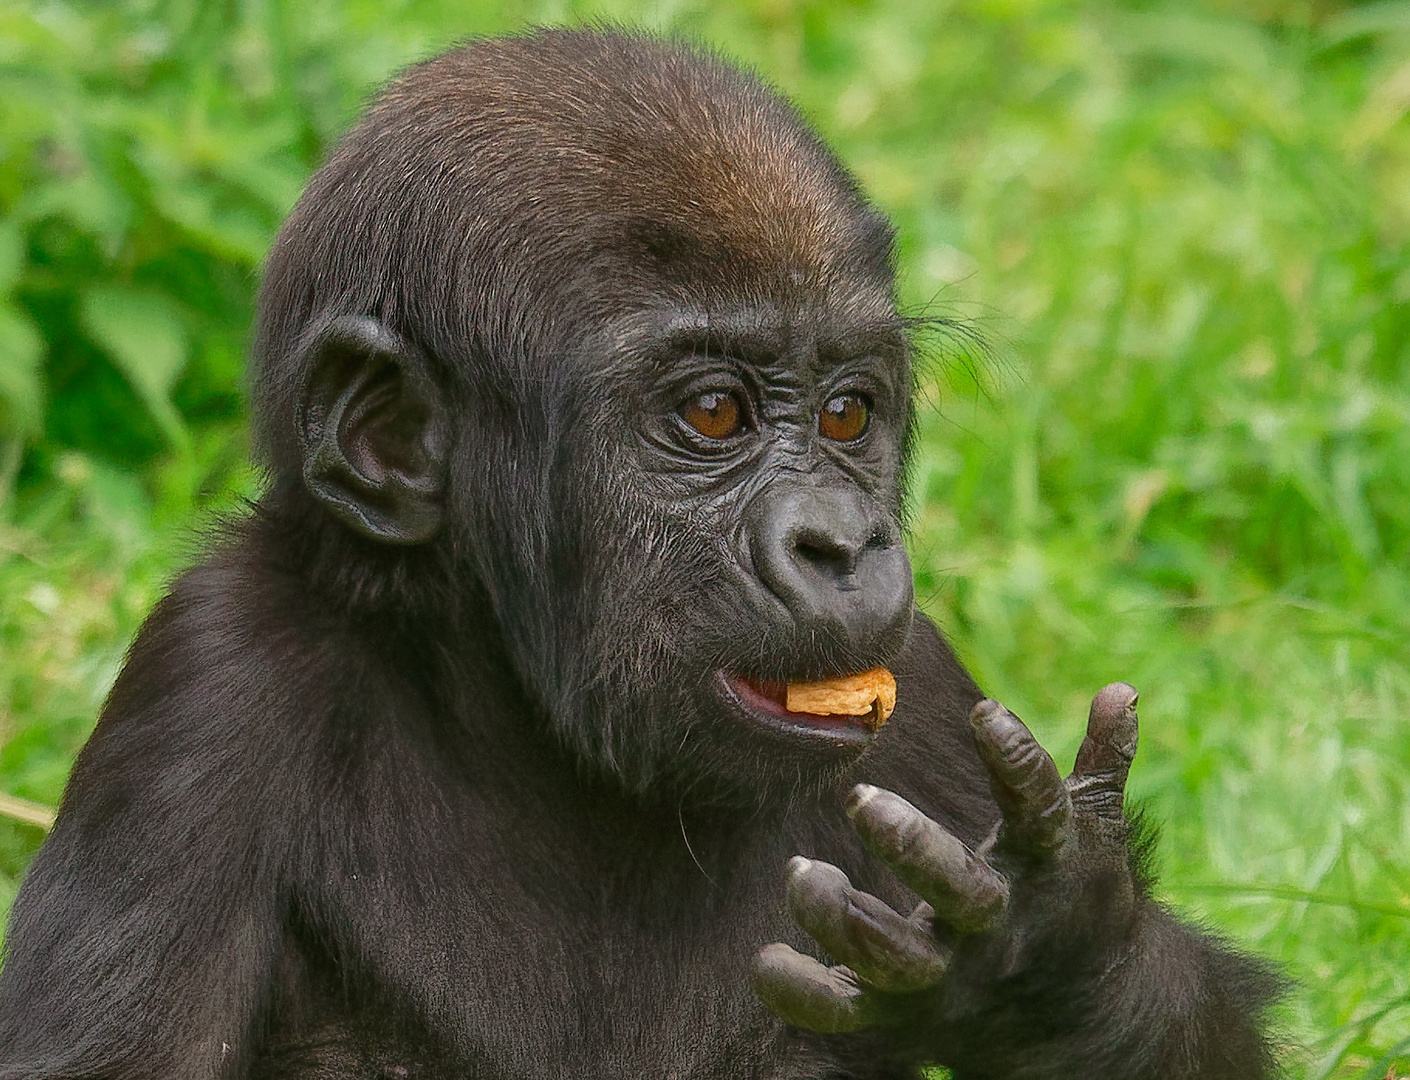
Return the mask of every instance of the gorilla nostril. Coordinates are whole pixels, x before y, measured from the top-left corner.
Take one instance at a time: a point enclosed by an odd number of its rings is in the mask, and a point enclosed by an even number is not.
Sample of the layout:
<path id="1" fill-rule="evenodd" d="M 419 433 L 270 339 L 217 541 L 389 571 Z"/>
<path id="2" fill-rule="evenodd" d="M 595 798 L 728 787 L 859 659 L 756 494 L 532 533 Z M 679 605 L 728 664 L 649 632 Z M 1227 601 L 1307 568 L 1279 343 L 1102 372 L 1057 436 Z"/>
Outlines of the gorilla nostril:
<path id="1" fill-rule="evenodd" d="M 803 562 L 817 566 L 838 574 L 846 574 L 855 571 L 858 552 L 854 547 L 828 535 L 809 531 L 796 536 L 793 546 L 795 553 Z"/>

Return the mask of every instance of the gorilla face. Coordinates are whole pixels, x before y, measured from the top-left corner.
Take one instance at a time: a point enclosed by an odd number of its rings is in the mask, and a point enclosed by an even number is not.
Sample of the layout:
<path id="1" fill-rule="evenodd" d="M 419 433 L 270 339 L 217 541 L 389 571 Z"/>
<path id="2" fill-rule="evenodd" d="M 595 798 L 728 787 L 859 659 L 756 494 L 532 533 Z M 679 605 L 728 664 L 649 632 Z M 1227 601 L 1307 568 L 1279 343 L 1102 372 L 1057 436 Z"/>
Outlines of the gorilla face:
<path id="1" fill-rule="evenodd" d="M 737 303 L 716 308 L 663 302 L 595 337 L 566 423 L 560 466 L 551 471 L 549 503 L 555 509 L 553 653 L 530 660 L 535 685 L 552 688 L 547 710 L 583 751 L 646 786 L 670 775 L 788 788 L 823 781 L 869 744 L 875 733 L 863 717 L 817 716 L 786 710 L 785 685 L 884 666 L 904 642 L 911 618 L 911 574 L 900 531 L 900 478 L 909 407 L 910 380 L 905 336 L 885 294 L 873 294 L 864 316 L 817 288 L 785 302 Z"/>
<path id="2" fill-rule="evenodd" d="M 825 783 L 874 738 L 864 721 L 788 711 L 786 685 L 885 666 L 904 642 L 911 618 L 911 578 L 899 524 L 911 381 L 905 325 L 894 310 L 891 230 L 786 101 L 729 65 L 650 42 L 555 33 L 478 44 L 414 70 L 391 89 L 312 182 L 271 255 L 261 307 L 259 403 L 268 456 L 345 525 L 371 539 L 439 552 L 430 560 L 375 552 L 384 574 L 425 583 L 428 562 L 449 576 L 432 590 L 462 623 L 491 617 L 530 704 L 586 762 L 644 790 L 656 785 L 752 797 Z"/>

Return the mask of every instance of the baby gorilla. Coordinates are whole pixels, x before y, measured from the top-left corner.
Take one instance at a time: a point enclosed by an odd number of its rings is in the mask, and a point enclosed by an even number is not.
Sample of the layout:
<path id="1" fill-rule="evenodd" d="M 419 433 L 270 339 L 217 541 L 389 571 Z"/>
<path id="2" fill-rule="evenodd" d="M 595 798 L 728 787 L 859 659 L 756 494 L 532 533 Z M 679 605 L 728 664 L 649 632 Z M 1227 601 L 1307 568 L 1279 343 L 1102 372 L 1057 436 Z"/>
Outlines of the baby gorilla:
<path id="1" fill-rule="evenodd" d="M 1260 1025 L 1277 982 L 1263 967 L 1175 920 L 1149 897 L 1121 800 L 1136 741 L 1135 691 L 1119 683 L 1098 694 L 1074 773 L 1066 782 L 1020 721 L 982 696 L 913 602 L 900 524 L 912 383 L 907 323 L 896 311 L 891 230 L 792 108 L 755 79 L 699 50 L 623 33 L 545 31 L 468 45 L 411 70 L 387 90 L 314 178 L 273 248 L 260 299 L 255 406 L 269 489 L 204 562 L 179 579 L 142 629 L 14 908 L 0 990 L 0 1078 L 732 1078 L 881 1080 L 941 1062 L 963 1078 L 1257 1078 L 1271 1069 Z"/>

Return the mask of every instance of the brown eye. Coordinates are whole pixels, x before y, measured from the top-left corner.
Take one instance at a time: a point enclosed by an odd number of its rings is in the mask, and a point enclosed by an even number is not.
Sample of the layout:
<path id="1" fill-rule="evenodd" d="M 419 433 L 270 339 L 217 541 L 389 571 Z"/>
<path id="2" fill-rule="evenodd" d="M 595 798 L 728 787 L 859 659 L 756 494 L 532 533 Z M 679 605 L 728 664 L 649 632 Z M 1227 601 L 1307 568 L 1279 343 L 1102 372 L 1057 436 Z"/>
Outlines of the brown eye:
<path id="1" fill-rule="evenodd" d="M 869 421 L 869 407 L 865 397 L 854 393 L 845 393 L 826 401 L 819 418 L 819 432 L 828 439 L 843 442 L 854 440 L 866 431 Z"/>
<path id="2" fill-rule="evenodd" d="M 743 429 L 743 412 L 740 401 L 735 394 L 725 391 L 707 391 L 686 402 L 680 409 L 680 415 L 690 426 L 709 438 L 723 440 L 739 434 Z"/>

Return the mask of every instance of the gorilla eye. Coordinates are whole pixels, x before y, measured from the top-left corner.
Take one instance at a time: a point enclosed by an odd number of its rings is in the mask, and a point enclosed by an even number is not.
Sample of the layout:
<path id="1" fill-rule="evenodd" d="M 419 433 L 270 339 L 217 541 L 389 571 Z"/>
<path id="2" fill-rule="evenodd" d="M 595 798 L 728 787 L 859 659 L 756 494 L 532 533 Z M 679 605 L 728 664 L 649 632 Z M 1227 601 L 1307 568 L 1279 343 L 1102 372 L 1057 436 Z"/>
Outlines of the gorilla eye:
<path id="1" fill-rule="evenodd" d="M 697 395 L 682 405 L 679 412 L 683 419 L 695 430 L 712 439 L 723 440 L 739 434 L 744 430 L 744 411 L 737 395 L 728 391 L 708 391 Z"/>
<path id="2" fill-rule="evenodd" d="M 862 395 L 855 393 L 845 393 L 835 396 L 826 402 L 819 417 L 818 430 L 827 439 L 842 442 L 851 441 L 860 437 L 867 429 L 870 417 L 869 403 Z"/>

